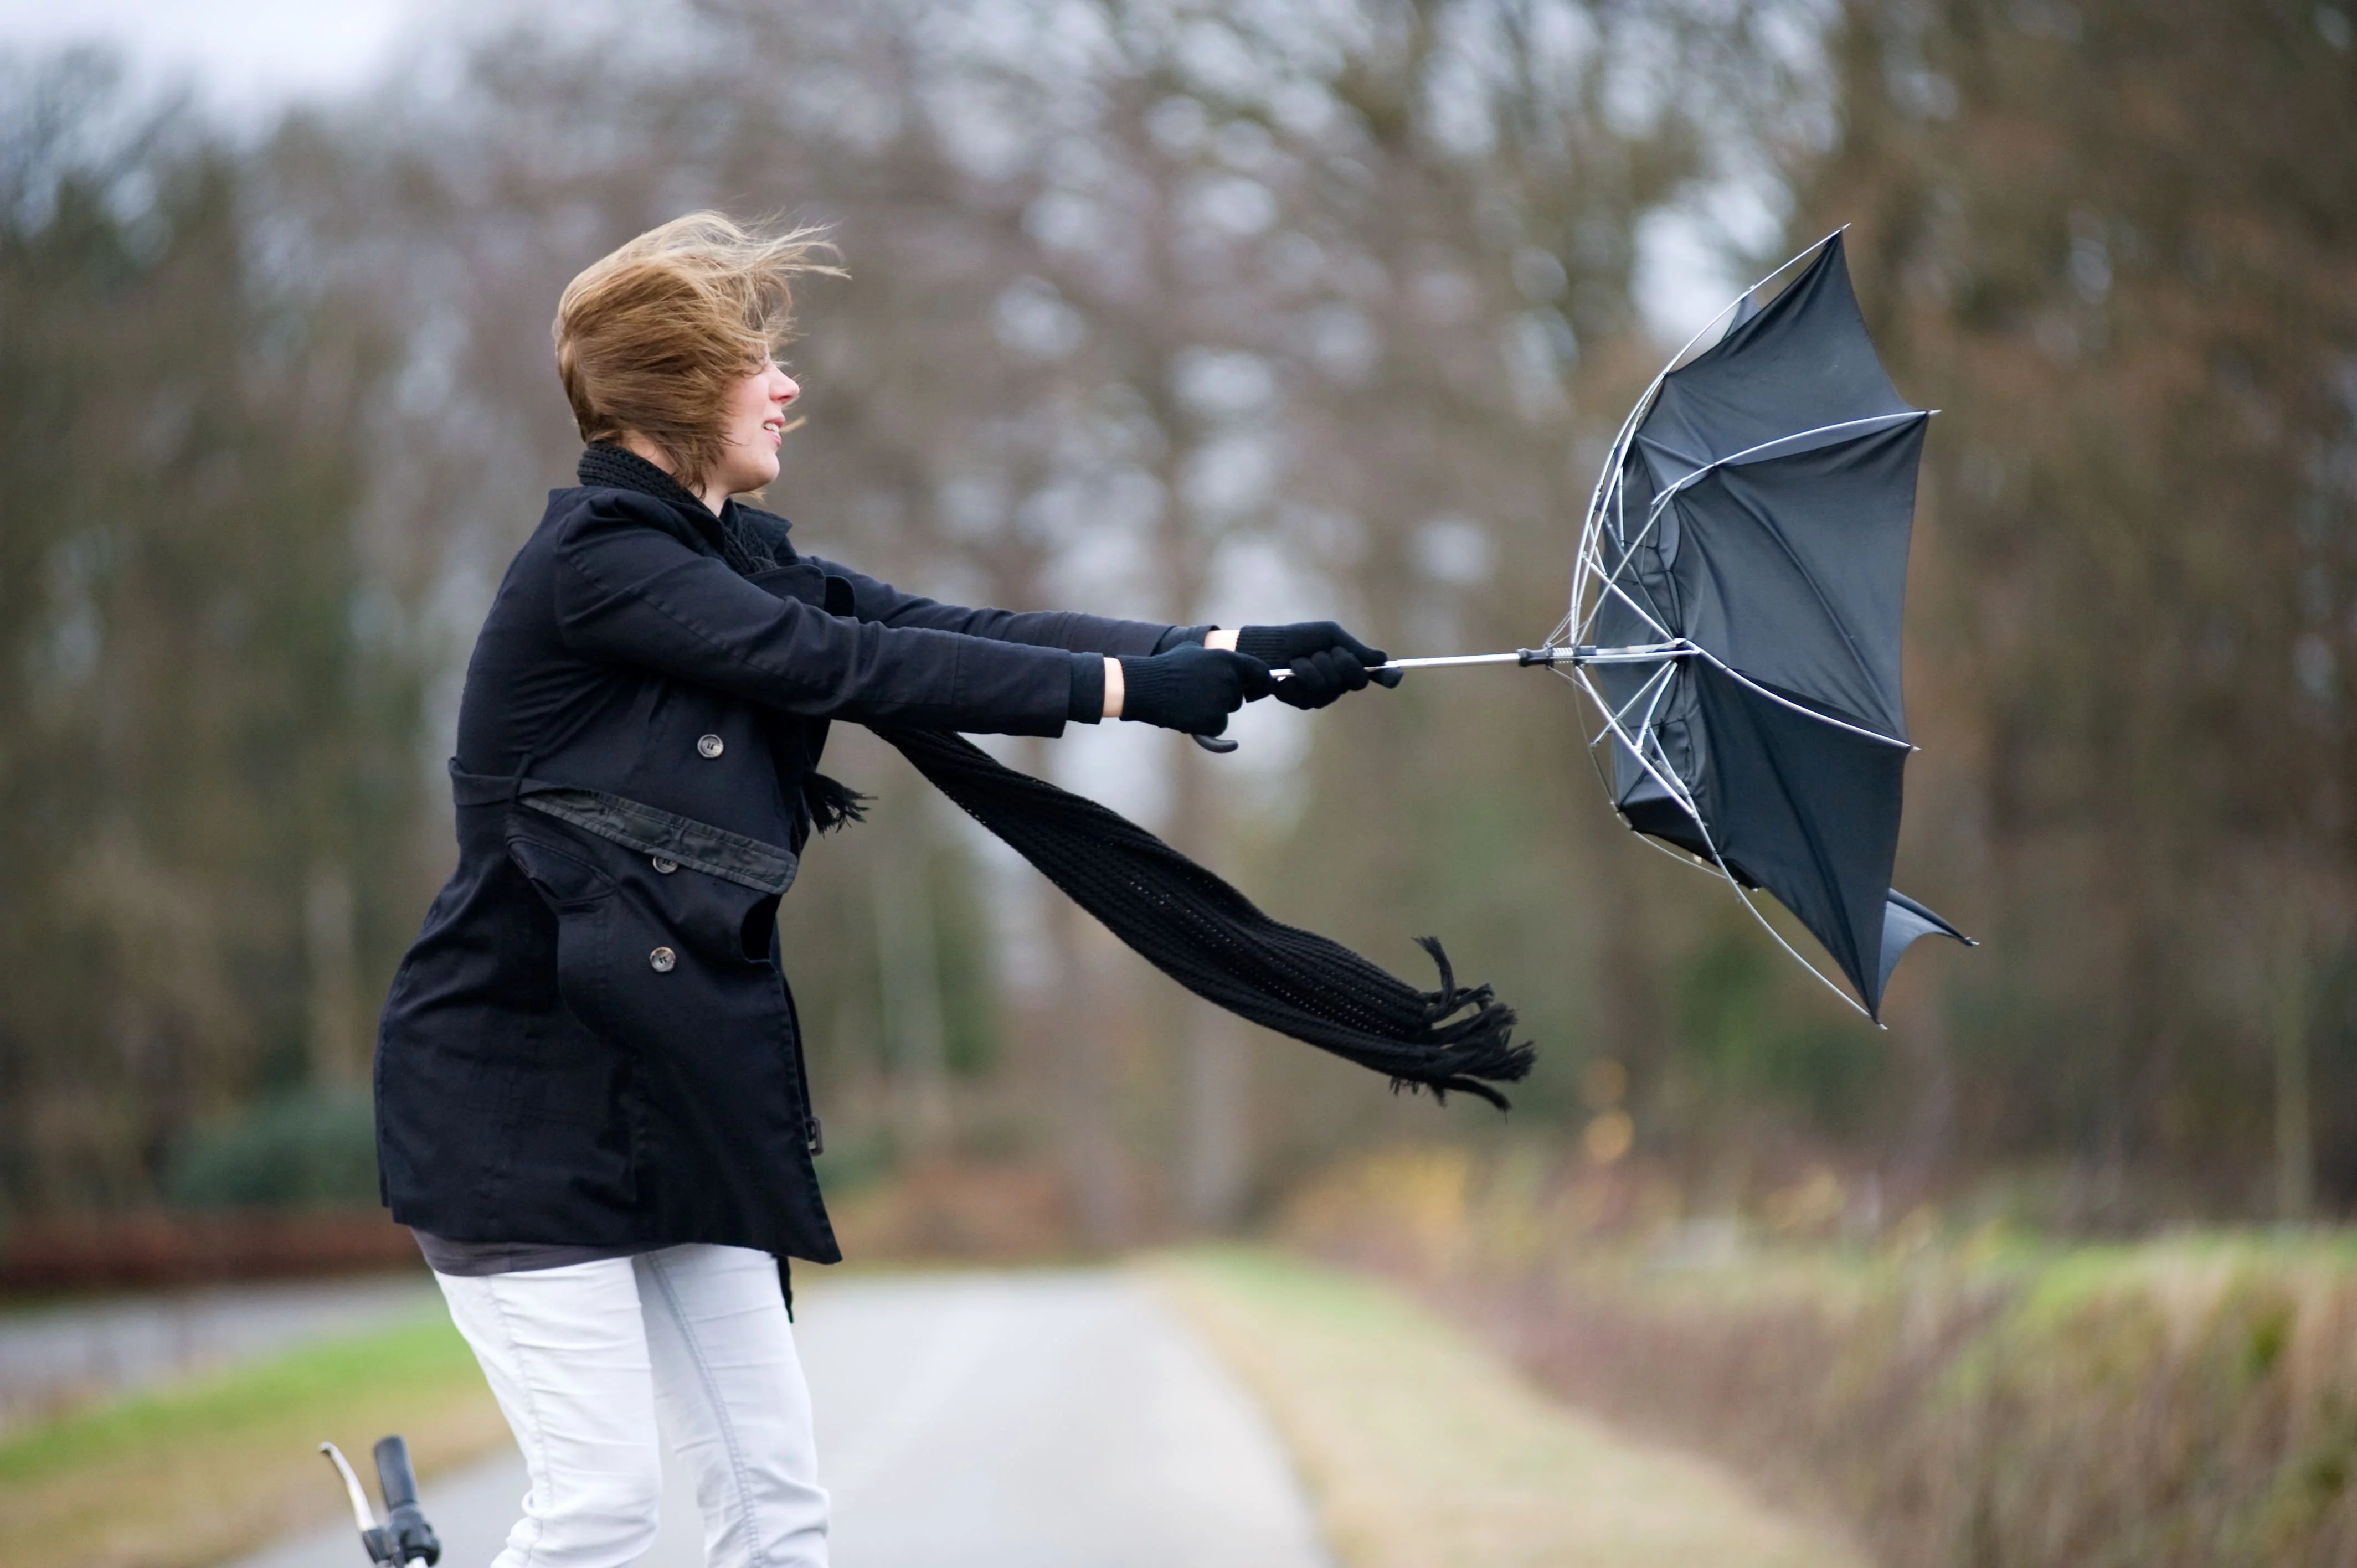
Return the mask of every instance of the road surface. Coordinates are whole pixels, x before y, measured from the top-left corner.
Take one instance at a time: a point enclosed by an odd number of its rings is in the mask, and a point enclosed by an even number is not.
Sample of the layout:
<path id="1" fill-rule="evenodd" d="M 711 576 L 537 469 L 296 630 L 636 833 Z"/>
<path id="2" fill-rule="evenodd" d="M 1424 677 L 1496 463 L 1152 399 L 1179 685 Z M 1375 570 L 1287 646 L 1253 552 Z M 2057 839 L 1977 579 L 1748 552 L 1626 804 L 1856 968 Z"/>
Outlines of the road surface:
<path id="1" fill-rule="evenodd" d="M 945 1273 L 827 1282 L 797 1292 L 797 1337 L 816 1403 L 823 1482 L 834 1498 L 833 1561 L 845 1568 L 1331 1568 L 1309 1506 L 1268 1423 L 1227 1372 L 1135 1275 L 1104 1270 L 1008 1274 Z M 446 1543 L 445 1568 L 484 1568 L 497 1553 L 526 1485 L 513 1451 L 468 1470 L 425 1482 L 422 1500 Z M 693 1568 L 703 1562 L 696 1510 L 684 1477 L 668 1474 L 662 1534 L 641 1568 Z M 349 1526 L 285 1542 L 236 1568 L 359 1568 L 366 1561 Z"/>

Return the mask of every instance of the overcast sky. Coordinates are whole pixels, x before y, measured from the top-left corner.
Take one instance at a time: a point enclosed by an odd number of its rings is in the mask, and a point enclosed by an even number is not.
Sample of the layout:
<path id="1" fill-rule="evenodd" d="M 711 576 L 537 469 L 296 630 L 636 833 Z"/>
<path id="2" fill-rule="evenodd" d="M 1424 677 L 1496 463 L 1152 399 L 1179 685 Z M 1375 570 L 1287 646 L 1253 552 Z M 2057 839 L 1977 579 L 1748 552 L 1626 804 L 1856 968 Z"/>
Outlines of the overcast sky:
<path id="1" fill-rule="evenodd" d="M 203 98 L 231 120 L 251 124 L 294 100 L 333 96 L 367 84 L 425 34 L 432 17 L 457 13 L 461 0 L 0 0 L 0 48 L 48 48 L 83 40 L 110 42 L 125 50 L 151 80 L 179 78 L 193 81 Z M 1711 251 L 1707 226 L 1691 213 L 1663 211 L 1641 225 L 1634 292 L 1651 328 L 1668 343 L 1678 342 L 1718 309 L 1740 284 Z M 1739 238 L 1763 243 L 1775 231 L 1774 214 L 1746 210 L 1761 205 L 1754 199 L 1711 203 L 1722 225 L 1732 211 Z M 574 0 L 553 10 L 594 9 L 616 0 Z"/>
<path id="2" fill-rule="evenodd" d="M 382 70 L 418 16 L 433 8 L 432 0 L 0 0 L 0 47 L 40 49 L 85 40 L 113 43 L 135 59 L 145 75 L 188 77 L 213 104 L 239 119 L 267 112 L 294 99 L 331 95 L 361 85 Z"/>

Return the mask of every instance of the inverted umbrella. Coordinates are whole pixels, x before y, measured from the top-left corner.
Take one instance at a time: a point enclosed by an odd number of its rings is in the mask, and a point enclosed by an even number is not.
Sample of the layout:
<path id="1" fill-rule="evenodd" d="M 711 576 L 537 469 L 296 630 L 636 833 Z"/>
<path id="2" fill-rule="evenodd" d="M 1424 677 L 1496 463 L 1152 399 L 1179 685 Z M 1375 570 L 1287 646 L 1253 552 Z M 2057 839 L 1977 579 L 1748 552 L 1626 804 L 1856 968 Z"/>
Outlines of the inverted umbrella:
<path id="1" fill-rule="evenodd" d="M 1872 1018 L 1898 959 L 1917 938 L 1934 932 L 1971 943 L 1941 917 L 1891 888 L 1909 743 L 1900 687 L 1900 623 L 1918 468 L 1928 414 L 1900 399 L 1879 362 L 1855 298 L 1838 232 L 1794 257 L 1720 312 L 1648 387 L 1613 440 L 1581 528 L 1569 609 L 1544 646 L 1513 653 L 1400 660 L 1396 667 L 1508 662 L 1550 667 L 1579 685 L 1603 721 L 1591 742 L 1615 808 L 1631 827 L 1724 877 L 1756 917 L 1752 891 L 1769 891 L 1820 941 Z M 1791 285 L 1763 303 L 1762 290 L 1814 253 Z M 1821 980 L 1825 977 L 1761 917 L 1761 925 Z M 1724 321 L 1725 332 L 1704 352 L 1692 350 Z"/>

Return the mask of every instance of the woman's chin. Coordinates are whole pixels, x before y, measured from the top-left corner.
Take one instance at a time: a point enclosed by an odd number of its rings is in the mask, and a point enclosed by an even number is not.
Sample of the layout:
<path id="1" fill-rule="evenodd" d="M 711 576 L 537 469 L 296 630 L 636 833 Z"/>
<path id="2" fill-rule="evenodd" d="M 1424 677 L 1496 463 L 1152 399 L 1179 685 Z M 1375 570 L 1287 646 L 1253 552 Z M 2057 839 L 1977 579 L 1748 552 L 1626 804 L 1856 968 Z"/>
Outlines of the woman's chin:
<path id="1" fill-rule="evenodd" d="M 730 494 L 746 494 L 759 490 L 778 478 L 780 466 L 774 455 L 769 455 L 766 461 L 748 461 L 731 476 Z"/>

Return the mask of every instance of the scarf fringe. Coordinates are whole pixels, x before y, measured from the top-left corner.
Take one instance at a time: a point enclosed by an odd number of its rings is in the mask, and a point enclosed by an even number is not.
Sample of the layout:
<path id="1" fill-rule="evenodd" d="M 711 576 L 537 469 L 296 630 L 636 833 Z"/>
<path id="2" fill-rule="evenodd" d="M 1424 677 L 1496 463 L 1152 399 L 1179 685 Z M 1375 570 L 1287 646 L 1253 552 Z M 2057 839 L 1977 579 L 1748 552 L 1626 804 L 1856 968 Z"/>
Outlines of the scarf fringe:
<path id="1" fill-rule="evenodd" d="M 802 802 L 813 831 L 820 833 L 834 832 L 848 822 L 865 822 L 867 805 L 874 798 L 823 773 L 811 772 L 804 775 L 802 787 Z"/>

